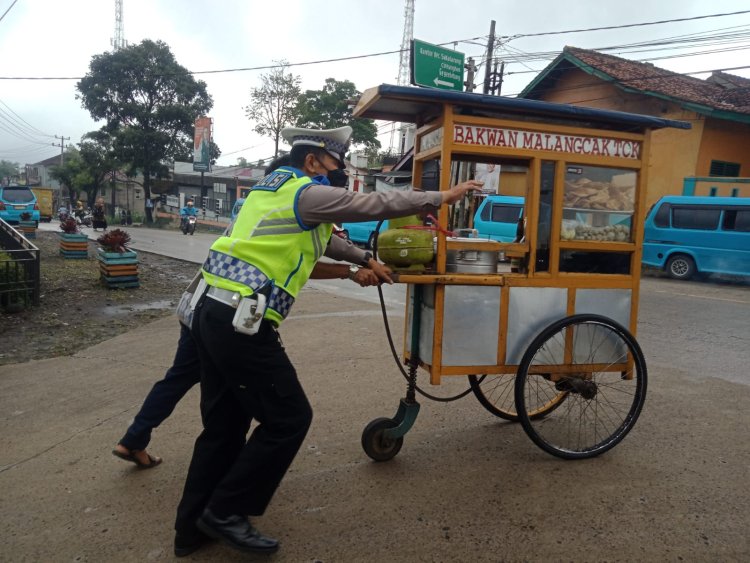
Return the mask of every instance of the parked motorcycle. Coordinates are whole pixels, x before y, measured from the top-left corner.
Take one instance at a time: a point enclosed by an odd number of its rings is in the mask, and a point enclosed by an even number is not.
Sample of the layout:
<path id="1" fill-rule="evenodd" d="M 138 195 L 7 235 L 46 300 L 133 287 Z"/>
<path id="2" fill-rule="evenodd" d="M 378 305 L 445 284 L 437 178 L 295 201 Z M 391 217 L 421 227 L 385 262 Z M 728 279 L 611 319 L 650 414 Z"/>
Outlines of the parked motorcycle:
<path id="1" fill-rule="evenodd" d="M 182 218 L 181 229 L 184 235 L 188 234 L 193 235 L 195 231 L 197 220 L 195 216 L 189 215 Z"/>
<path id="2" fill-rule="evenodd" d="M 86 211 L 84 212 L 76 213 L 76 221 L 79 226 L 91 227 L 93 223 L 93 217 L 90 211 Z"/>

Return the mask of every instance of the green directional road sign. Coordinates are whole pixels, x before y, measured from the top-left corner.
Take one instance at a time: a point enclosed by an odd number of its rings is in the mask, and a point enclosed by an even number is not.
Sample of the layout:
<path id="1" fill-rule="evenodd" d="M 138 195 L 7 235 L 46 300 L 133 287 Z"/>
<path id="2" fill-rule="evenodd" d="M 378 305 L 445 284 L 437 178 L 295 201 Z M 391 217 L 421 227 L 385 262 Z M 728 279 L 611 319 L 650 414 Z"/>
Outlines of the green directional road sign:
<path id="1" fill-rule="evenodd" d="M 441 89 L 461 91 L 464 86 L 464 54 L 462 53 L 414 39 L 412 43 L 411 60 L 411 83 L 415 85 Z"/>

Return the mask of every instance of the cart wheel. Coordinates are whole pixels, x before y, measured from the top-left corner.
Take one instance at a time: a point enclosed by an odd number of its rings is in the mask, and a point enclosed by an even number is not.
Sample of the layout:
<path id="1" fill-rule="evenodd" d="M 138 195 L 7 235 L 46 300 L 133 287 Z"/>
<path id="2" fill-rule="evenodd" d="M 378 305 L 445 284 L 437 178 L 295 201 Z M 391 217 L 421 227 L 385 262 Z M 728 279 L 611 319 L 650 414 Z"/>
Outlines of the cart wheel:
<path id="1" fill-rule="evenodd" d="M 403 436 L 396 439 L 389 439 L 383 436 L 384 430 L 398 426 L 397 422 L 389 418 L 382 417 L 373 420 L 367 425 L 363 431 L 362 438 L 362 446 L 366 454 L 375 461 L 388 461 L 398 454 L 403 444 Z"/>
<path id="2" fill-rule="evenodd" d="M 471 388 L 481 405 L 494 415 L 503 419 L 515 422 L 519 421 L 514 398 L 514 385 L 515 377 L 509 374 L 501 375 L 488 375 L 479 376 L 473 375 L 468 376 Z M 561 392 L 552 400 L 547 400 L 536 408 L 529 410 L 529 418 L 535 420 L 544 416 L 558 407 L 563 401 L 567 393 Z"/>
<path id="3" fill-rule="evenodd" d="M 621 441 L 633 427 L 641 411 L 645 398 L 647 382 L 647 373 L 645 360 L 638 344 L 628 330 L 610 319 L 597 315 L 584 314 L 571 316 L 554 323 L 541 332 L 530 345 L 523 357 L 517 373 L 515 389 L 515 402 L 519 417 L 525 431 L 538 446 L 550 454 L 567 459 L 578 459 L 594 457 L 609 450 Z M 529 415 L 546 403 L 556 400 L 560 393 L 565 393 L 565 407 L 554 412 L 548 411 L 544 419 L 534 419 Z"/>

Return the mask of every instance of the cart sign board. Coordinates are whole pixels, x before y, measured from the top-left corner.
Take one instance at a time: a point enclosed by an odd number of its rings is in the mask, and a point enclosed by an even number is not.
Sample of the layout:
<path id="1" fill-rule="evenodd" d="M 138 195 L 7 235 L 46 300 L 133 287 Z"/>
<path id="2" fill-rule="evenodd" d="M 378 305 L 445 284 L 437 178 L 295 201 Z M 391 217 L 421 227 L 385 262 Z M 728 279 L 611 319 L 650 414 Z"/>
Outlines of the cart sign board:
<path id="1" fill-rule="evenodd" d="M 454 129 L 454 143 L 478 146 L 504 147 L 529 150 L 559 152 L 607 157 L 614 157 L 637 160 L 641 158 L 641 143 L 633 140 L 529 131 L 502 128 L 455 124 Z"/>
<path id="2" fill-rule="evenodd" d="M 449 90 L 462 91 L 464 84 L 464 54 L 415 39 L 412 43 L 411 60 L 411 81 L 413 85 Z"/>

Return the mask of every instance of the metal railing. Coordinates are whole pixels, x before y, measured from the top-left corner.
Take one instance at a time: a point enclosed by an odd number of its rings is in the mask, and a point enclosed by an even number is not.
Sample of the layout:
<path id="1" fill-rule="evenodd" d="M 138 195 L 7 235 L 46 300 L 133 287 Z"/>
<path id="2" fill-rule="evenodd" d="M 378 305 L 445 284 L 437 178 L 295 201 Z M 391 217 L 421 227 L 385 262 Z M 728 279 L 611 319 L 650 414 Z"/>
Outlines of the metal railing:
<path id="1" fill-rule="evenodd" d="M 31 305 L 38 306 L 40 301 L 40 287 L 41 283 L 40 266 L 40 250 L 5 221 L 0 218 L 0 308 L 5 309 Z"/>

